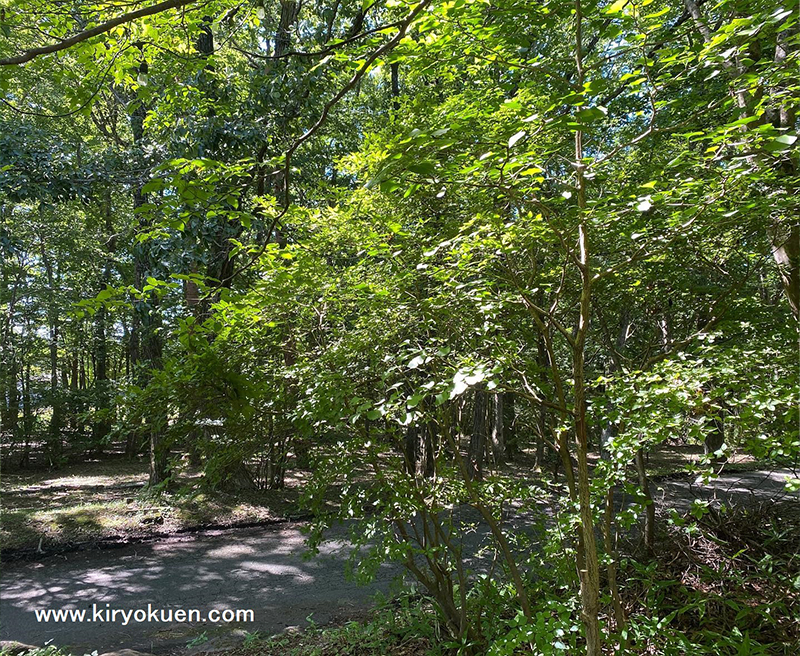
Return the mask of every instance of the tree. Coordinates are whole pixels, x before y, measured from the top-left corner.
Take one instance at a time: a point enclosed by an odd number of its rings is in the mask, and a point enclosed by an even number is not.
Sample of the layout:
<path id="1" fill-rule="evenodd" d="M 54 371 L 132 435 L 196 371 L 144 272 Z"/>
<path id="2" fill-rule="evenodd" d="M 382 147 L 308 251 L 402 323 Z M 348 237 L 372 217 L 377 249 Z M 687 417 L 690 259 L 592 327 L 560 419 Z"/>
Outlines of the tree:
<path id="1" fill-rule="evenodd" d="M 452 638 L 476 654 L 498 645 L 510 652 L 539 630 L 536 617 L 554 615 L 533 590 L 572 614 L 572 596 L 579 601 L 585 653 L 596 656 L 623 634 L 612 496 L 634 461 L 645 519 L 646 545 L 654 550 L 655 515 L 648 483 L 646 451 L 681 429 L 716 453 L 722 438 L 776 458 L 796 453 L 793 365 L 800 273 L 797 215 L 797 22 L 789 8 L 760 0 L 660 0 L 531 2 L 303 3 L 285 0 L 252 6 L 219 0 L 211 3 L 167 2 L 93 8 L 44 3 L 26 16 L 7 3 L 0 49 L 4 162 L 0 186 L 5 260 L 2 268 L 3 426 L 18 434 L 20 393 L 30 404 L 38 373 L 48 373 L 51 442 L 77 448 L 89 387 L 95 444 L 112 434 L 110 388 L 118 384 L 131 401 L 118 407 L 119 422 L 135 426 L 130 452 L 147 433 L 153 486 L 169 476 L 169 449 L 195 440 L 210 487 L 280 487 L 293 458 L 314 467 L 308 495 L 322 504 L 324 488 L 336 480 L 346 492 L 340 513 L 363 521 L 359 540 L 372 546 L 366 565 L 396 557 L 429 592 Z M 554 559 L 543 569 L 505 526 L 509 506 L 533 509 L 546 451 L 559 461 L 551 483 L 559 496 L 557 521 L 539 526 Z M 467 529 L 451 510 L 465 504 L 478 515 L 503 566 L 479 581 L 470 578 L 457 537 Z M 527 447 L 533 433 L 538 471 L 518 485 L 509 482 L 501 464 Z M 568 601 L 541 587 L 525 571 L 562 577 Z M 130 371 L 109 373 L 109 355 L 127 348 Z M 82 312 L 93 319 L 94 361 L 81 354 L 90 326 Z M 52 121 L 77 116 L 69 135 L 56 137 Z M 60 236 L 71 211 L 88 227 Z M 589 459 L 602 431 L 604 456 L 594 466 Z M 604 599 L 611 598 L 614 621 L 602 622 Z M 62 282 L 77 291 L 60 300 L 55 292 Z M 502 614 L 475 600 L 502 600 Z M 488 629 L 490 616 L 518 618 Z"/>

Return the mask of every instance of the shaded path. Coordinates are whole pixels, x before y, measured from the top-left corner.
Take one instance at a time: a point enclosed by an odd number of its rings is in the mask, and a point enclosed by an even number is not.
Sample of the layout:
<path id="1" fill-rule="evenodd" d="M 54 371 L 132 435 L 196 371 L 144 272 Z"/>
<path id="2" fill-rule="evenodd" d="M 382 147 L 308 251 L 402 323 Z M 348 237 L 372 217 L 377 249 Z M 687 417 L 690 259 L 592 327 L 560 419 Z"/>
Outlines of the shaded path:
<path id="1" fill-rule="evenodd" d="M 787 478 L 800 478 L 800 472 L 796 473 L 791 470 L 777 468 L 770 470 L 734 472 L 725 472 L 717 478 L 705 483 L 696 478 L 671 479 L 651 482 L 652 494 L 656 504 L 672 507 L 682 512 L 687 512 L 695 499 L 711 502 L 721 502 L 738 505 L 751 505 L 779 501 L 793 501 L 800 502 L 800 491 L 786 492 L 785 485 Z"/>
<path id="2" fill-rule="evenodd" d="M 278 633 L 290 626 L 303 625 L 312 613 L 314 622 L 325 623 L 370 606 L 375 591 L 387 591 L 396 569 L 384 567 L 373 585 L 362 587 L 345 579 L 344 564 L 348 554 L 344 528 L 334 529 L 331 536 L 338 538 L 322 545 L 319 557 L 303 560 L 305 546 L 299 523 L 273 527 L 220 531 L 110 550 L 79 552 L 32 562 L 9 563 L 3 567 L 0 606 L 0 638 L 41 645 L 50 640 L 82 654 L 97 650 L 101 652 L 123 647 L 160 652 L 185 644 L 204 630 L 209 636 L 230 634 L 233 625 L 240 640 L 246 632 Z M 93 603 L 99 608 L 138 609 L 152 603 L 154 608 L 198 609 L 204 614 L 212 609 L 253 609 L 255 622 L 216 626 L 181 623 L 75 623 L 37 623 L 33 608 L 91 608 Z"/>
<path id="3" fill-rule="evenodd" d="M 47 558 L 40 562 L 17 562 L 3 565 L 0 607 L 0 639 L 13 639 L 40 645 L 52 640 L 81 654 L 124 647 L 157 652 L 185 646 L 190 639 L 206 630 L 209 636 L 231 635 L 231 625 L 147 624 L 36 623 L 33 608 L 91 608 L 92 604 L 122 609 L 146 608 L 149 602 L 156 608 L 191 609 L 253 609 L 254 622 L 234 626 L 234 636 L 258 630 L 266 634 L 281 632 L 288 626 L 303 625 L 311 613 L 315 622 L 324 623 L 344 617 L 356 610 L 370 608 L 375 591 L 388 591 L 391 579 L 400 573 L 400 567 L 383 565 L 376 581 L 365 588 L 347 580 L 343 571 L 348 552 L 345 528 L 333 529 L 318 558 L 304 560 L 305 545 L 300 523 L 227 531 L 216 531 L 109 550 L 80 552 Z M 694 498 L 718 498 L 729 503 L 751 503 L 776 499 L 800 501 L 800 492 L 788 494 L 782 489 L 790 470 L 726 473 L 706 487 L 690 479 L 654 481 L 652 493 L 657 503 L 687 511 Z"/>

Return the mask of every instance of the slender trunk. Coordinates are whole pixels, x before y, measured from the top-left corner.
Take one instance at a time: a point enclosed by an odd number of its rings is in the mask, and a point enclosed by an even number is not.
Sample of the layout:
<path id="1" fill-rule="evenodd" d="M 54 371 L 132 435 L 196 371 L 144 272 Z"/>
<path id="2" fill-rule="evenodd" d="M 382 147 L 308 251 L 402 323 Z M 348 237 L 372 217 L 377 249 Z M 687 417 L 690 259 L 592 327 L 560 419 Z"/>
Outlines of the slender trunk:
<path id="1" fill-rule="evenodd" d="M 71 392 L 75 393 L 78 391 L 79 379 L 79 357 L 77 352 L 74 352 L 71 359 L 70 366 L 71 371 L 70 374 L 70 388 Z"/>
<path id="2" fill-rule="evenodd" d="M 58 350 L 59 328 L 57 318 L 52 311 L 50 314 L 49 339 L 50 369 L 50 396 L 52 413 L 49 428 L 49 432 L 51 447 L 55 455 L 60 455 L 61 449 L 61 401 L 59 397 L 58 372 Z"/>
<path id="3" fill-rule="evenodd" d="M 25 368 L 25 376 L 23 386 L 23 431 L 26 438 L 27 439 L 31 436 L 33 427 L 33 417 L 31 397 L 31 391 L 30 387 L 31 383 L 31 365 L 29 361 Z"/>
<path id="4" fill-rule="evenodd" d="M 78 416 L 82 409 L 81 404 L 73 391 L 71 380 L 72 364 L 73 360 L 76 355 L 75 346 L 73 346 L 73 351 L 71 355 L 66 355 L 62 358 L 61 367 L 61 389 L 65 400 L 64 407 L 64 417 L 70 430 L 75 431 L 78 427 Z M 64 341 L 66 346 L 67 337 L 65 334 Z"/>
<path id="5" fill-rule="evenodd" d="M 736 54 L 736 49 L 731 49 L 721 62 L 730 79 L 731 94 L 740 110 L 740 119 L 748 117 L 756 107 L 755 98 L 765 94 L 775 98 L 777 103 L 766 107 L 762 119 L 771 120 L 775 127 L 790 131 L 795 130 L 796 118 L 793 96 L 787 89 L 763 87 L 756 89 L 754 97 L 741 82 L 744 75 L 753 72 L 752 65 L 749 70 L 744 67 Z M 776 220 L 772 228 L 771 241 L 772 250 L 785 295 L 795 319 L 800 318 L 800 226 L 797 222 L 797 217 L 790 214 Z M 796 196 L 797 159 L 795 155 L 789 153 L 779 159 L 777 165 L 772 161 L 766 161 L 755 155 L 748 159 L 757 167 L 774 169 L 786 183 L 785 191 L 788 197 Z M 773 62 L 779 66 L 784 66 L 791 49 L 791 38 L 796 35 L 797 29 L 796 24 L 777 33 Z M 696 27 L 706 44 L 712 42 L 714 35 L 705 21 L 697 0 L 684 0 L 684 4 Z M 745 133 L 761 125 L 760 121 L 741 125 L 740 130 Z"/>
<path id="6" fill-rule="evenodd" d="M 6 423 L 4 427 L 11 435 L 15 441 L 18 436 L 20 403 L 19 386 L 19 375 L 20 371 L 19 364 L 19 360 L 16 353 L 12 351 L 10 359 L 10 364 L 8 374 L 8 399 Z"/>
<path id="7" fill-rule="evenodd" d="M 482 480 L 483 476 L 483 463 L 486 446 L 487 430 L 487 394 L 485 390 L 477 388 L 474 394 L 473 421 L 472 432 L 470 443 L 468 463 L 469 467 L 468 472 L 471 480 Z"/>
<path id="8" fill-rule="evenodd" d="M 416 424 L 412 423 L 406 427 L 404 443 L 405 471 L 409 474 L 414 474 L 414 469 L 416 444 L 418 440 L 417 435 L 418 429 Z"/>
<path id="9" fill-rule="evenodd" d="M 582 553 L 583 566 L 579 572 L 583 621 L 586 633 L 588 656 L 601 656 L 601 642 L 599 622 L 600 598 L 599 566 L 594 527 L 594 519 L 591 504 L 591 482 L 588 464 L 588 434 L 586 418 L 586 406 L 584 374 L 584 345 L 581 339 L 573 351 L 573 367 L 575 410 L 575 432 L 577 456 L 577 475 L 576 479 L 580 516 L 580 534 L 579 549 Z M 588 281 L 584 282 L 582 306 L 588 304 Z M 588 307 L 581 311 L 582 323 L 588 322 Z"/>
<path id="10" fill-rule="evenodd" d="M 636 452 L 635 459 L 635 464 L 641 493 L 644 498 L 645 523 L 644 528 L 644 540 L 645 546 L 649 554 L 653 554 L 655 525 L 655 507 L 650 490 L 649 479 L 647 472 L 644 454 L 644 450 L 640 449 Z"/>
<path id="11" fill-rule="evenodd" d="M 609 591 L 611 595 L 617 633 L 621 633 L 625 627 L 626 620 L 617 580 L 617 565 L 618 561 L 617 546 L 617 538 L 615 529 L 613 497 L 613 487 L 610 486 L 607 492 L 604 514 L 603 531 L 603 538 L 608 559 L 607 570 Z M 625 648 L 624 638 L 621 639 Z"/>
<path id="12" fill-rule="evenodd" d="M 457 465 L 465 483 L 466 490 L 471 500 L 472 505 L 476 508 L 488 525 L 504 559 L 511 575 L 524 616 L 531 621 L 533 617 L 529 599 L 522 576 L 508 542 L 500 524 L 493 516 L 481 499 L 474 486 L 474 478 L 470 462 L 465 462 L 460 452 L 458 444 L 453 440 L 451 444 Z"/>
<path id="13" fill-rule="evenodd" d="M 493 405 L 492 421 L 491 440 L 492 453 L 495 467 L 498 468 L 504 464 L 506 460 L 506 455 L 504 429 L 504 412 L 503 393 L 496 393 L 492 395 Z"/>
<path id="14" fill-rule="evenodd" d="M 394 62 L 390 64 L 391 80 L 391 86 L 392 106 L 395 111 L 399 110 L 400 106 L 399 99 L 399 62 Z"/>
<path id="15" fill-rule="evenodd" d="M 30 440 L 32 436 L 33 428 L 33 417 L 30 386 L 31 384 L 31 363 L 27 362 L 25 368 L 25 375 L 23 385 L 23 422 L 24 444 L 23 453 L 20 462 L 20 467 L 27 467 L 29 463 Z"/>
<path id="16" fill-rule="evenodd" d="M 773 253 L 786 297 L 796 320 L 800 318 L 800 223 L 797 216 L 790 215 L 783 218 L 782 225 L 773 226 L 772 239 Z M 783 98 L 782 103 L 777 109 L 777 126 L 791 132 L 796 129 L 796 106 L 791 93 L 773 94 L 779 98 Z M 797 193 L 796 185 L 798 160 L 795 154 L 787 154 L 779 161 L 778 168 L 786 182 L 786 192 L 789 197 L 796 197 Z M 796 36 L 798 28 L 794 26 L 778 32 L 774 60 L 776 64 L 784 65 L 791 49 L 790 40 L 792 36 Z"/>
<path id="17" fill-rule="evenodd" d="M 137 384 L 142 388 L 146 387 L 152 376 L 151 372 L 161 366 L 162 349 L 159 328 L 159 317 L 158 298 L 154 293 L 145 298 L 137 299 L 134 304 L 131 353 L 136 372 Z M 150 460 L 149 485 L 154 486 L 164 481 L 168 476 L 168 452 L 164 443 L 163 432 L 166 423 L 165 408 L 153 408 L 146 422 L 146 430 L 149 437 L 149 450 Z M 147 277 L 152 274 L 153 265 L 150 245 L 146 242 L 136 243 L 134 250 L 134 284 L 137 289 L 142 289 Z M 131 125 L 134 145 L 141 153 L 144 149 L 144 121 L 146 114 L 145 108 L 140 102 L 132 112 Z M 145 205 L 145 198 L 141 187 L 133 186 L 133 213 L 138 215 L 140 228 L 145 229 L 149 226 L 145 215 L 136 212 Z M 147 61 L 141 61 L 139 69 L 141 73 L 147 73 Z"/>
<path id="18" fill-rule="evenodd" d="M 544 466 L 545 442 L 547 433 L 548 417 L 548 412 L 547 408 L 544 404 L 540 404 L 538 410 L 537 432 L 535 458 L 536 467 L 542 470 Z M 544 339 L 543 335 L 539 335 L 537 342 L 537 363 L 541 369 L 541 379 L 543 383 L 546 382 L 546 372 L 549 367 Z M 541 301 L 540 306 L 545 304 Z"/>
<path id="19" fill-rule="evenodd" d="M 785 228 L 777 226 L 772 231 L 772 250 L 785 295 L 795 319 L 800 318 L 800 224 L 795 224 Z"/>
<path id="20" fill-rule="evenodd" d="M 9 375 L 11 350 L 10 338 L 13 315 L 13 301 L 9 301 L 7 309 L 0 314 L 0 325 L 0 433 L 8 430 L 9 417 L 8 400 Z M 9 269 L 6 265 L 7 260 L 3 259 L 0 263 L 0 299 L 6 299 L 9 295 Z M 0 227 L 5 227 L 5 204 L 0 202 Z"/>
<path id="21" fill-rule="evenodd" d="M 435 473 L 435 459 L 437 450 L 438 450 L 440 441 L 437 426 L 435 422 L 428 422 L 426 428 L 423 449 L 420 460 L 422 466 L 417 474 L 428 478 L 433 477 Z"/>
<path id="22" fill-rule="evenodd" d="M 406 431 L 404 447 L 407 473 L 420 478 L 428 478 L 433 476 L 435 463 L 434 458 L 435 426 L 431 423 L 420 425 L 415 424 L 409 425 Z"/>
<path id="23" fill-rule="evenodd" d="M 503 393 L 503 431 L 505 443 L 505 451 L 506 457 L 509 461 L 513 461 L 514 457 L 519 453 L 518 448 L 516 426 L 515 396 L 513 392 L 507 391 Z"/>
<path id="24" fill-rule="evenodd" d="M 278 27 L 275 42 L 275 57 L 281 57 L 288 51 L 291 44 L 291 30 L 293 25 L 297 19 L 300 7 L 300 3 L 290 0 L 281 0 L 281 9 Z"/>
<path id="25" fill-rule="evenodd" d="M 62 447 L 61 436 L 62 410 L 59 396 L 58 363 L 59 315 L 55 299 L 55 279 L 53 267 L 43 239 L 41 239 L 41 256 L 45 271 L 48 288 L 48 310 L 50 375 L 50 399 L 52 413 L 49 428 L 48 448 L 51 458 L 57 458 L 61 456 Z M 40 205 L 40 214 L 45 210 Z"/>
<path id="26" fill-rule="evenodd" d="M 107 327 L 108 318 L 106 307 L 102 304 L 95 316 L 95 354 L 96 366 L 94 383 L 95 387 L 95 409 L 99 416 L 95 420 L 92 427 L 94 445 L 96 449 L 101 450 L 105 439 L 110 431 L 109 402 Z M 109 187 L 106 192 L 103 208 L 105 223 L 105 241 L 106 259 L 100 285 L 104 288 L 110 284 L 112 260 L 114 249 L 114 238 L 112 220 L 111 191 Z"/>
<path id="27" fill-rule="evenodd" d="M 122 356 L 124 359 L 124 371 L 126 380 L 130 379 L 131 371 L 131 348 L 130 350 L 131 336 L 127 323 L 123 318 L 122 322 L 123 334 L 123 347 Z"/>
<path id="28" fill-rule="evenodd" d="M 585 343 L 591 312 L 592 275 L 586 214 L 586 180 L 584 175 L 583 150 L 583 134 L 580 129 L 575 132 L 575 162 L 578 210 L 579 214 L 578 232 L 579 248 L 578 260 L 581 278 L 581 288 L 578 326 L 575 332 L 573 348 L 573 388 L 575 417 L 574 422 L 578 467 L 577 486 L 580 514 L 580 525 L 581 541 L 578 549 L 583 551 L 583 566 L 579 571 L 582 613 L 587 645 L 586 650 L 587 656 L 601 656 L 602 644 L 599 621 L 600 598 L 599 566 L 594 527 L 594 521 L 591 503 L 591 484 L 588 463 L 588 453 L 589 439 L 586 412 L 586 393 L 584 376 Z M 584 83 L 582 32 L 582 13 L 581 0 L 575 0 L 575 39 L 576 83 L 582 87 Z"/>
<path id="29" fill-rule="evenodd" d="M 7 392 L 10 384 L 10 376 L 8 376 L 7 369 L 5 363 L 6 358 L 4 353 L 3 361 L 3 366 L 0 370 L 0 394 L 0 433 L 9 430 L 9 424 L 10 418 L 8 404 L 8 400 L 9 396 Z"/>
<path id="30" fill-rule="evenodd" d="M 718 465 L 723 463 L 726 459 L 724 455 L 717 455 L 717 452 L 723 447 L 725 439 L 724 432 L 724 409 L 719 409 L 718 413 L 711 418 L 711 429 L 706 435 L 704 442 L 704 454 L 710 457 L 713 464 Z"/>

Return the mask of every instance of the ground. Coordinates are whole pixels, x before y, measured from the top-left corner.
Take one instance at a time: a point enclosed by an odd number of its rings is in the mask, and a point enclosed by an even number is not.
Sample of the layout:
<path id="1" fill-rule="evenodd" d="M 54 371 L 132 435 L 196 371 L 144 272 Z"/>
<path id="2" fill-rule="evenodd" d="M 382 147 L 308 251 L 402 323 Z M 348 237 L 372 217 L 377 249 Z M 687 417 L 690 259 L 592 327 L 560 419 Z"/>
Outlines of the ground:
<path id="1" fill-rule="evenodd" d="M 391 581 L 402 573 L 398 566 L 383 566 L 375 583 L 363 588 L 345 578 L 347 526 L 333 529 L 320 557 L 306 560 L 302 521 L 279 524 L 178 533 L 101 550 L 92 549 L 29 557 L 5 564 L 2 575 L 2 638 L 41 644 L 51 639 L 80 653 L 129 647 L 156 653 L 185 653 L 188 644 L 199 651 L 205 644 L 218 648 L 231 641 L 248 641 L 258 654 L 327 654 L 347 654 L 348 631 L 359 634 L 362 648 L 364 627 L 373 626 L 361 621 L 358 632 L 345 625 L 334 631 L 293 634 L 294 628 L 361 617 L 374 603 L 374 593 L 388 594 Z M 796 506 L 800 495 L 785 492 L 784 481 L 793 474 L 787 469 L 727 473 L 709 485 L 686 474 L 654 481 L 652 491 L 659 508 L 690 512 L 695 499 L 712 500 L 715 496 L 729 505 L 757 505 L 767 500 L 788 499 Z M 129 486 L 142 484 L 143 472 L 121 468 L 112 482 L 87 465 L 55 477 L 31 476 L 17 478 L 9 496 L 16 501 L 30 495 L 43 504 L 52 493 L 69 503 L 97 495 L 106 501 L 97 504 L 99 516 L 120 517 L 118 503 L 144 503 Z M 256 610 L 256 622 L 233 625 L 185 624 L 37 623 L 31 609 L 81 608 L 109 604 L 108 608 L 141 608 L 149 603 L 158 608 L 197 608 L 204 612 L 213 607 Z M 401 633 L 392 637 L 395 654 L 415 654 L 423 643 Z M 283 632 L 283 637 L 264 642 L 254 639 L 251 634 L 269 635 Z M 129 537 L 143 537 L 141 524 L 131 523 Z M 386 632 L 386 622 L 376 624 L 377 633 Z"/>
<path id="2" fill-rule="evenodd" d="M 143 461 L 131 461 L 119 456 L 108 456 L 104 458 L 70 465 L 57 470 L 4 471 L 0 483 L 2 502 L 0 513 L 0 551 L 6 560 L 35 553 L 57 552 L 98 544 L 105 545 L 166 536 L 199 529 L 265 524 L 303 516 L 298 497 L 307 473 L 290 469 L 283 489 L 230 493 L 216 491 L 212 494 L 202 488 L 198 471 L 188 470 L 179 473 L 175 492 L 155 497 L 142 493 L 147 480 L 147 464 Z M 682 444 L 656 450 L 649 457 L 648 468 L 653 478 L 680 473 L 698 462 L 702 454 L 702 447 Z M 524 453 L 507 467 L 510 476 L 528 476 L 534 468 L 533 455 Z M 733 454 L 725 471 L 753 468 L 759 464 L 745 454 Z"/>
<path id="3" fill-rule="evenodd" d="M 401 570 L 386 566 L 374 584 L 364 588 L 346 579 L 347 532 L 343 527 L 333 531 L 333 540 L 323 545 L 320 556 L 307 560 L 302 522 L 281 525 L 209 531 L 108 550 L 92 550 L 52 556 L 41 561 L 21 561 L 5 565 L 2 575 L 2 638 L 42 644 L 50 639 L 79 653 L 126 648 L 162 652 L 181 647 L 203 635 L 229 637 L 239 643 L 247 632 L 278 633 L 295 626 L 307 626 L 309 617 L 321 624 L 348 618 L 352 612 L 368 608 L 376 591 L 389 592 L 391 580 Z M 101 623 L 37 623 L 31 608 L 91 608 L 92 604 L 114 608 L 146 608 L 148 603 L 158 608 L 208 609 L 255 609 L 256 622 L 217 626 L 176 623 L 140 624 Z"/>
<path id="4" fill-rule="evenodd" d="M 199 475 L 192 471 L 183 472 L 178 478 L 175 492 L 156 497 L 143 493 L 148 476 L 146 463 L 113 457 L 66 466 L 53 472 L 47 470 L 3 472 L 0 487 L 3 502 L 0 529 L 0 547 L 5 558 L 13 558 L 33 552 L 56 552 L 97 543 L 119 543 L 168 535 L 200 528 L 251 525 L 285 520 L 300 513 L 297 502 L 303 474 L 294 472 L 287 475 L 285 488 L 281 490 L 250 491 L 233 494 L 217 491 L 210 494 L 199 485 Z"/>

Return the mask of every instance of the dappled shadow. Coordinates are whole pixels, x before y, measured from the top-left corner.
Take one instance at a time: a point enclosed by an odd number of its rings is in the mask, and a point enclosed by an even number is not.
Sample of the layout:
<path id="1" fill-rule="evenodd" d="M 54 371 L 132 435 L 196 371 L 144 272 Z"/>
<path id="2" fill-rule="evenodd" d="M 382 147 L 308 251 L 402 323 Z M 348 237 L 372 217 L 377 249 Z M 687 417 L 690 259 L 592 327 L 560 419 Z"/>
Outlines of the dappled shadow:
<path id="1" fill-rule="evenodd" d="M 8 509 L 21 510 L 56 510 L 81 504 L 102 503 L 110 503 L 116 501 L 133 500 L 142 486 L 127 488 L 111 488 L 100 490 L 78 488 L 72 489 L 44 489 L 27 491 L 23 494 L 13 493 L 6 493 L 2 495 L 4 511 Z"/>
<path id="2" fill-rule="evenodd" d="M 33 508 L 25 508 L 14 510 L 4 510 L 0 532 L 0 541 L 8 551 L 3 553 L 7 556 L 14 552 L 14 548 L 40 549 L 49 548 L 53 543 L 65 548 L 71 544 L 81 543 L 96 540 L 108 535 L 114 535 L 123 528 L 121 521 L 125 519 L 124 515 L 109 513 L 107 504 L 93 503 L 95 504 L 80 504 L 64 508 L 55 507 L 49 510 L 40 510 Z M 141 522 L 141 516 L 135 520 Z"/>
<path id="3" fill-rule="evenodd" d="M 0 604 L 3 620 L 0 637 L 41 644 L 48 640 L 74 647 L 78 652 L 126 647 L 152 651 L 185 644 L 189 636 L 200 631 L 215 632 L 218 627 L 175 623 L 89 624 L 37 624 L 33 609 L 90 608 L 94 605 L 119 609 L 147 608 L 148 603 L 159 609 L 198 609 L 204 613 L 211 609 L 253 609 L 256 621 L 240 628 L 249 631 L 278 632 L 288 626 L 303 625 L 308 615 L 323 623 L 369 605 L 374 591 L 388 592 L 391 579 L 403 570 L 398 566 L 382 565 L 376 583 L 364 588 L 346 580 L 344 569 L 350 548 L 345 527 L 331 529 L 332 540 L 322 544 L 320 557 L 304 560 L 304 537 L 298 524 L 177 536 L 160 542 L 127 546 L 114 550 L 79 552 L 34 563 L 7 563 L 2 574 L 3 595 Z M 686 511 L 697 498 L 740 504 L 782 499 L 800 499 L 800 493 L 787 493 L 783 485 L 789 471 L 727 473 L 707 485 L 689 478 L 654 483 L 655 502 Z M 496 561 L 493 549 L 483 550 L 491 541 L 475 510 L 458 506 L 453 513 L 459 527 L 475 526 L 461 537 L 468 568 L 485 572 Z M 553 513 L 553 505 L 541 501 L 527 509 L 509 508 L 504 522 L 510 536 L 529 537 L 514 548 L 518 554 L 535 547 L 536 537 L 531 528 Z M 91 514 L 78 513 L 68 520 L 79 524 L 96 521 Z"/>
<path id="4" fill-rule="evenodd" d="M 234 494 L 210 490 L 202 485 L 201 471 L 185 470 L 176 473 L 177 486 L 171 493 L 156 497 L 146 493 L 147 466 L 142 463 L 113 459 L 66 466 L 57 472 L 33 471 L 4 476 L 2 483 L 2 524 L 0 538 L 4 556 L 22 556 L 38 547 L 48 551 L 62 551 L 72 545 L 90 543 L 106 539 L 134 539 L 211 526 L 251 525 L 297 514 L 301 480 L 297 475 L 287 477 L 287 487 L 280 490 L 246 490 Z"/>
<path id="5" fill-rule="evenodd" d="M 5 567 L 2 576 L 2 638 L 42 644 L 46 640 L 88 651 L 127 647 L 151 651 L 154 643 L 166 646 L 186 643 L 187 631 L 213 629 L 205 624 L 199 628 L 180 623 L 108 624 L 37 624 L 33 610 L 39 608 L 91 608 L 93 604 L 123 609 L 146 608 L 148 603 L 158 608 L 197 608 L 204 614 L 211 609 L 253 609 L 256 621 L 241 628 L 251 631 L 279 632 L 288 626 L 302 625 L 311 613 L 318 622 L 328 621 L 355 608 L 368 606 L 375 591 L 387 591 L 397 568 L 383 567 L 375 584 L 364 588 L 346 580 L 343 571 L 349 549 L 341 529 L 332 532 L 337 539 L 322 544 L 320 557 L 309 560 L 301 558 L 305 550 L 302 533 L 295 524 L 276 529 L 243 529 L 233 533 L 214 532 L 146 545 L 130 546 L 116 550 L 75 553 L 37 563 L 17 563 Z"/>
<path id="6" fill-rule="evenodd" d="M 776 468 L 770 471 L 727 472 L 706 482 L 700 477 L 660 481 L 652 484 L 654 500 L 658 503 L 674 508 L 680 512 L 688 511 L 695 500 L 719 504 L 724 503 L 728 505 L 755 505 L 763 503 L 775 503 L 785 501 L 800 501 L 800 491 L 789 492 L 786 488 L 786 479 L 798 477 L 792 470 Z"/>
<path id="7" fill-rule="evenodd" d="M 702 444 L 672 443 L 662 443 L 647 451 L 645 457 L 648 473 L 652 476 L 660 476 L 671 475 L 683 472 L 689 468 L 699 466 L 704 457 L 704 448 Z M 756 463 L 756 459 L 745 453 L 734 450 L 728 454 L 727 468 L 732 468 L 752 466 Z M 598 452 L 589 452 L 589 461 L 591 465 L 595 465 L 602 459 Z M 626 467 L 627 471 L 635 477 L 635 466 L 632 460 Z"/>
<path id="8" fill-rule="evenodd" d="M 128 460 L 121 457 L 111 457 L 106 455 L 93 460 L 85 459 L 78 463 L 66 465 L 56 470 L 42 468 L 26 470 L 5 470 L 0 485 L 0 489 L 4 494 L 10 492 L 23 493 L 27 490 L 57 489 L 101 487 L 111 487 L 135 483 L 144 483 L 147 479 L 147 463 L 136 460 Z"/>

